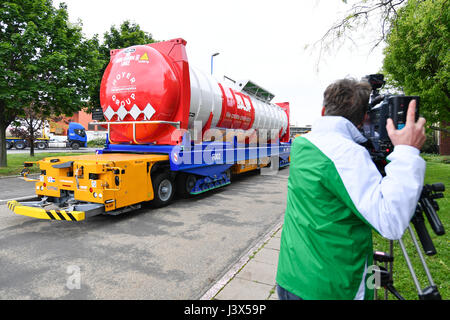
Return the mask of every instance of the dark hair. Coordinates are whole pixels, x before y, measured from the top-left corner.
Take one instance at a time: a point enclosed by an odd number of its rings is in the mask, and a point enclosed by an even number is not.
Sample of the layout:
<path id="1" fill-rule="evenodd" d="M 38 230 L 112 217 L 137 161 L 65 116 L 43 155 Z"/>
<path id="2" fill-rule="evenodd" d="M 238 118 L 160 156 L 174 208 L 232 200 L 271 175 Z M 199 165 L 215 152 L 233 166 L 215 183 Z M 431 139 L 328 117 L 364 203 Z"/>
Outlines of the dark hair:
<path id="1" fill-rule="evenodd" d="M 325 108 L 325 112 L 324 115 L 329 116 L 341 116 L 349 120 L 356 126 L 361 124 L 368 109 L 368 105 L 371 89 L 371 87 L 367 81 L 359 81 L 347 78 L 345 79 L 338 80 L 327 87 L 324 93 L 324 100 L 323 104 Z"/>

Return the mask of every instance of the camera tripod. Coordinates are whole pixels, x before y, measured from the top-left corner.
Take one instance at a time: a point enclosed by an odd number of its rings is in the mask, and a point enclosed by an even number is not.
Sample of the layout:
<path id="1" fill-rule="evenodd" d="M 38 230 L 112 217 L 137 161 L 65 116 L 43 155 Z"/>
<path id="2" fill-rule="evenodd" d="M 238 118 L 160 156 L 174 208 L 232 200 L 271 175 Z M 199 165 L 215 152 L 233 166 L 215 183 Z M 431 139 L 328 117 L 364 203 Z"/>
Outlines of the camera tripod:
<path id="1" fill-rule="evenodd" d="M 409 270 L 418 294 L 420 300 L 440 300 L 442 299 L 436 285 L 435 285 L 428 267 L 412 229 L 409 225 L 408 230 L 411 235 L 414 245 L 418 253 L 419 257 L 428 279 L 430 285 L 423 289 L 422 289 L 413 267 L 404 243 L 402 239 L 397 240 L 401 249 Z M 385 289 L 384 299 L 388 300 L 388 292 L 392 293 L 398 300 L 406 300 L 396 289 L 393 284 L 393 262 L 394 258 L 393 253 L 393 240 L 389 240 L 390 249 L 388 254 L 381 252 L 374 252 L 374 261 L 385 263 L 384 267 L 380 267 L 376 272 L 379 272 L 380 286 Z M 375 289 L 375 300 L 377 300 L 377 289 Z"/>
<path id="2" fill-rule="evenodd" d="M 411 221 L 415 228 L 425 253 L 430 256 L 436 254 L 437 252 L 425 226 L 422 213 L 424 211 L 432 228 L 437 235 L 441 235 L 445 234 L 443 226 L 436 212 L 440 209 L 435 199 L 444 197 L 441 192 L 445 190 L 445 186 L 440 183 L 430 185 L 425 185 L 423 189 L 414 215 Z M 403 241 L 404 234 L 398 241 L 418 294 L 419 300 L 440 300 L 442 299 L 437 287 L 434 282 L 411 225 L 407 228 L 429 282 L 429 286 L 422 289 L 415 272 Z M 377 266 L 375 269 L 375 276 L 378 281 L 379 288 L 375 288 L 375 292 L 374 298 L 377 299 L 377 289 L 383 287 L 385 290 L 384 299 L 388 300 L 388 292 L 391 292 L 398 300 L 406 300 L 396 289 L 393 284 L 393 260 L 394 262 L 393 248 L 394 240 L 389 240 L 389 253 L 381 252 L 378 251 L 374 252 L 374 262 L 379 263 L 384 263 L 384 266 Z"/>

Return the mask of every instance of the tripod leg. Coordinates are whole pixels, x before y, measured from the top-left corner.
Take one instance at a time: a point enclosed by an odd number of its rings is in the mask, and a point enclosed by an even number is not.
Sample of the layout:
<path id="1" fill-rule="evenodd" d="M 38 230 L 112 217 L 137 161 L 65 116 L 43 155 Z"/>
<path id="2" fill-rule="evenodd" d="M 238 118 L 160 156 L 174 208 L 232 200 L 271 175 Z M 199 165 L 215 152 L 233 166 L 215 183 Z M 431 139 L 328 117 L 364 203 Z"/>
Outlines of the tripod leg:
<path id="1" fill-rule="evenodd" d="M 410 233 L 412 239 L 417 251 L 422 264 L 425 271 L 428 279 L 431 286 L 433 286 L 435 285 L 430 272 L 428 268 L 427 264 L 421 251 L 416 238 L 412 229 L 411 226 L 408 226 L 408 229 Z"/>
<path id="2" fill-rule="evenodd" d="M 387 286 L 385 289 L 384 296 L 384 300 L 388 300 L 388 291 L 389 293 Z M 385 262 L 385 269 L 388 270 L 388 262 Z M 392 276 L 392 273 L 391 274 Z"/>
<path id="3" fill-rule="evenodd" d="M 393 246 L 393 240 L 390 240 L 389 243 L 389 254 L 392 256 L 390 257 L 394 257 Z M 393 272 L 393 259 L 390 263 L 389 267 L 389 271 L 392 276 Z"/>
<path id="4" fill-rule="evenodd" d="M 399 293 L 392 284 L 388 284 L 386 287 L 386 289 L 390 291 L 397 299 L 401 300 L 405 300 L 405 298 L 399 294 Z"/>
<path id="5" fill-rule="evenodd" d="M 419 295 L 423 295 L 421 294 L 423 293 L 412 265 L 402 239 L 399 239 L 398 241 L 400 245 L 402 251 L 409 270 L 413 279 L 413 281 L 417 289 Z"/>
<path id="6" fill-rule="evenodd" d="M 386 269 L 389 270 L 390 278 L 391 276 L 391 282 L 393 279 L 392 280 L 393 274 L 393 258 L 392 261 L 388 262 L 386 262 Z M 393 240 L 389 240 L 389 255 L 392 257 L 394 257 L 393 246 Z M 388 293 L 389 291 L 393 292 L 390 290 L 388 291 L 389 288 L 387 286 L 385 290 L 385 295 L 384 299 L 387 300 L 388 300 Z M 389 268 L 388 266 L 389 264 Z"/>

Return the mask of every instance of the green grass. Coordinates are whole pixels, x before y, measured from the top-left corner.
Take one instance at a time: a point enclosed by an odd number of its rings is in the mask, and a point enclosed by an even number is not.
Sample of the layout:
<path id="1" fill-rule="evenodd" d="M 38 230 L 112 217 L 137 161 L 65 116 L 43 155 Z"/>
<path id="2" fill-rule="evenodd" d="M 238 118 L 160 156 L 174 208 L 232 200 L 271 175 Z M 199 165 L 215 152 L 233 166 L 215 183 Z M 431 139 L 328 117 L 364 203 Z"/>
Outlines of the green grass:
<path id="1" fill-rule="evenodd" d="M 427 162 L 425 183 L 430 184 L 440 182 L 444 183 L 446 190 L 443 198 L 437 200 L 440 210 L 437 212 L 446 230 L 446 234 L 442 236 L 436 236 L 432 230 L 425 216 L 427 228 L 438 253 L 433 256 L 424 256 L 433 279 L 438 288 L 442 298 L 446 300 L 450 299 L 450 239 L 449 235 L 450 221 L 450 164 L 449 157 L 432 155 L 422 155 Z M 401 295 L 409 300 L 418 299 L 418 295 L 398 242 L 394 241 L 394 285 Z M 405 232 L 403 240 L 422 288 L 428 286 L 428 279 L 424 271 L 416 250 L 409 234 L 409 232 Z M 389 241 L 374 233 L 373 239 L 375 250 L 389 252 Z M 384 290 L 378 294 L 381 299 L 384 295 Z M 419 239 L 418 241 L 423 254 L 423 252 Z M 395 299 L 390 293 L 390 299 Z"/>
<path id="2" fill-rule="evenodd" d="M 32 157 L 28 154 L 7 154 L 7 161 L 8 167 L 0 167 L 0 176 L 10 176 L 19 175 L 23 168 L 23 163 L 27 161 L 37 161 L 42 159 L 46 157 L 51 157 L 64 156 L 75 155 L 90 154 L 88 153 L 67 153 L 61 152 L 63 153 L 36 153 L 34 157 Z M 36 165 L 30 168 L 31 173 L 35 173 L 39 172 L 39 169 Z"/>

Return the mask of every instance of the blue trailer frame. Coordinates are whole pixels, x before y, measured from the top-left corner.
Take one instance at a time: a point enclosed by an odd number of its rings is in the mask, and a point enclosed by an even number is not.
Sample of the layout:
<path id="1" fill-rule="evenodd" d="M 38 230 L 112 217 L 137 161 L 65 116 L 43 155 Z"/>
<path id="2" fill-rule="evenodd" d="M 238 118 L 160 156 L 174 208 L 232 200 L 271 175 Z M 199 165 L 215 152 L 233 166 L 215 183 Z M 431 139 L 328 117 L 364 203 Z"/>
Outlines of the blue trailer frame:
<path id="1" fill-rule="evenodd" d="M 97 154 L 112 153 L 144 153 L 167 154 L 169 158 L 170 167 L 171 171 L 188 173 L 203 177 L 202 179 L 198 179 L 191 193 L 195 194 L 226 185 L 230 183 L 230 176 L 226 171 L 232 166 L 242 161 L 255 160 L 255 164 L 260 159 L 268 157 L 272 159 L 270 168 L 275 171 L 290 164 L 289 160 L 291 145 L 291 141 L 287 142 L 278 142 L 266 144 L 251 144 L 251 145 L 239 143 L 235 135 L 231 142 L 220 142 L 210 141 L 197 144 L 193 142 L 185 135 L 179 145 L 143 145 L 121 144 L 110 144 L 107 136 L 104 150 L 97 150 Z"/>

